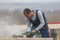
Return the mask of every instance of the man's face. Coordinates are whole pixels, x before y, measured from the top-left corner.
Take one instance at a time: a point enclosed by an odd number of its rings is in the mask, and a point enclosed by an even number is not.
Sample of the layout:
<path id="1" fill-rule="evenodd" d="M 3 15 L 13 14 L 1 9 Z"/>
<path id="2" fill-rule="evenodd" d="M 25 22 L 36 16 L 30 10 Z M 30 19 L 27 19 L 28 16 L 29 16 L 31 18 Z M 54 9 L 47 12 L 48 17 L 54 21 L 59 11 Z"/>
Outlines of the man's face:
<path id="1" fill-rule="evenodd" d="M 23 14 L 28 18 L 31 18 L 34 14 L 34 12 L 32 11 L 28 13 Z"/>

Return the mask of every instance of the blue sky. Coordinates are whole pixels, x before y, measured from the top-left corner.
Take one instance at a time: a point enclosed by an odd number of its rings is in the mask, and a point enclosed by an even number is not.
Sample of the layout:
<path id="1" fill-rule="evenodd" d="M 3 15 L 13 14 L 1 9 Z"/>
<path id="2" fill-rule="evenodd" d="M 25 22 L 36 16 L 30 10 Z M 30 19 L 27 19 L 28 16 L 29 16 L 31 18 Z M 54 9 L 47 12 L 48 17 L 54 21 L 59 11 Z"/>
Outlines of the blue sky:
<path id="1" fill-rule="evenodd" d="M 34 8 L 41 9 L 47 9 L 48 10 L 53 9 L 51 10 L 59 9 L 60 11 L 60 0 L 0 0 L 0 7 L 1 9 L 5 8 L 9 9 L 7 8 L 12 8 L 10 9 L 15 8 L 19 8 L 17 9 L 22 8 L 20 9 L 29 8 L 33 9 L 31 8 L 36 9 Z M 54 2 L 55 2 L 55 3 L 54 4 Z M 22 4 L 21 5 L 21 3 L 22 3 Z M 25 5 L 26 5 L 26 6 L 25 7 Z"/>
<path id="2" fill-rule="evenodd" d="M 60 2 L 60 0 L 0 0 L 0 3 L 32 3 L 43 2 Z"/>

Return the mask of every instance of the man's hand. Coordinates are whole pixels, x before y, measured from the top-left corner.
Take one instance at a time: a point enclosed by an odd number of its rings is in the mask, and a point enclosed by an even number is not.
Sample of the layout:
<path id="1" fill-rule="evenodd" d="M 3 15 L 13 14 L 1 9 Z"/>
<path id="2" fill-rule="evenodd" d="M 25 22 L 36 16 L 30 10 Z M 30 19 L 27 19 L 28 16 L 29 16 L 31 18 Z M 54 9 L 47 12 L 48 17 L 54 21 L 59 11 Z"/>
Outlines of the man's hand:
<path id="1" fill-rule="evenodd" d="M 32 30 L 32 33 L 36 33 L 37 31 L 36 30 Z"/>
<path id="2" fill-rule="evenodd" d="M 35 30 L 30 31 L 32 32 L 29 31 L 28 33 L 28 31 L 23 34 L 28 35 L 25 37 L 31 38 L 35 35 L 37 31 Z"/>

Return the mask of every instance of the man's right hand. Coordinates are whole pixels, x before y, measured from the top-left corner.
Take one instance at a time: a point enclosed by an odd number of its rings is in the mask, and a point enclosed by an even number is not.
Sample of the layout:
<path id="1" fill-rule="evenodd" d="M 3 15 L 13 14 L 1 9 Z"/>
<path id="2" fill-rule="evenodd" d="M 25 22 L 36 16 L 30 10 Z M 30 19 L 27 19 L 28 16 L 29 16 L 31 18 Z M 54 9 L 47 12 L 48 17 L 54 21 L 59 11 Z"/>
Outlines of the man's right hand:
<path id="1" fill-rule="evenodd" d="M 31 38 L 37 33 L 30 32 L 26 32 L 26 36 L 29 38 Z"/>

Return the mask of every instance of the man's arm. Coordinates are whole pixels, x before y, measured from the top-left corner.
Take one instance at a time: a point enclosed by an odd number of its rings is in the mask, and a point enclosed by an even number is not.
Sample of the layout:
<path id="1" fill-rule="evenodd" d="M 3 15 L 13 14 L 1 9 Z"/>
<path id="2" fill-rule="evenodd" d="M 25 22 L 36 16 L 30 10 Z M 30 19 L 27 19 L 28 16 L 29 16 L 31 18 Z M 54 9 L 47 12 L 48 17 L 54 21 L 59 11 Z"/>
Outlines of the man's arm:
<path id="1" fill-rule="evenodd" d="M 30 32 L 31 32 L 31 24 L 28 18 L 27 21 L 27 31 Z"/>
<path id="2" fill-rule="evenodd" d="M 36 29 L 37 31 L 43 27 L 45 23 L 44 20 L 41 10 L 40 12 L 39 10 L 37 14 L 39 19 L 41 23 L 40 24 Z"/>

